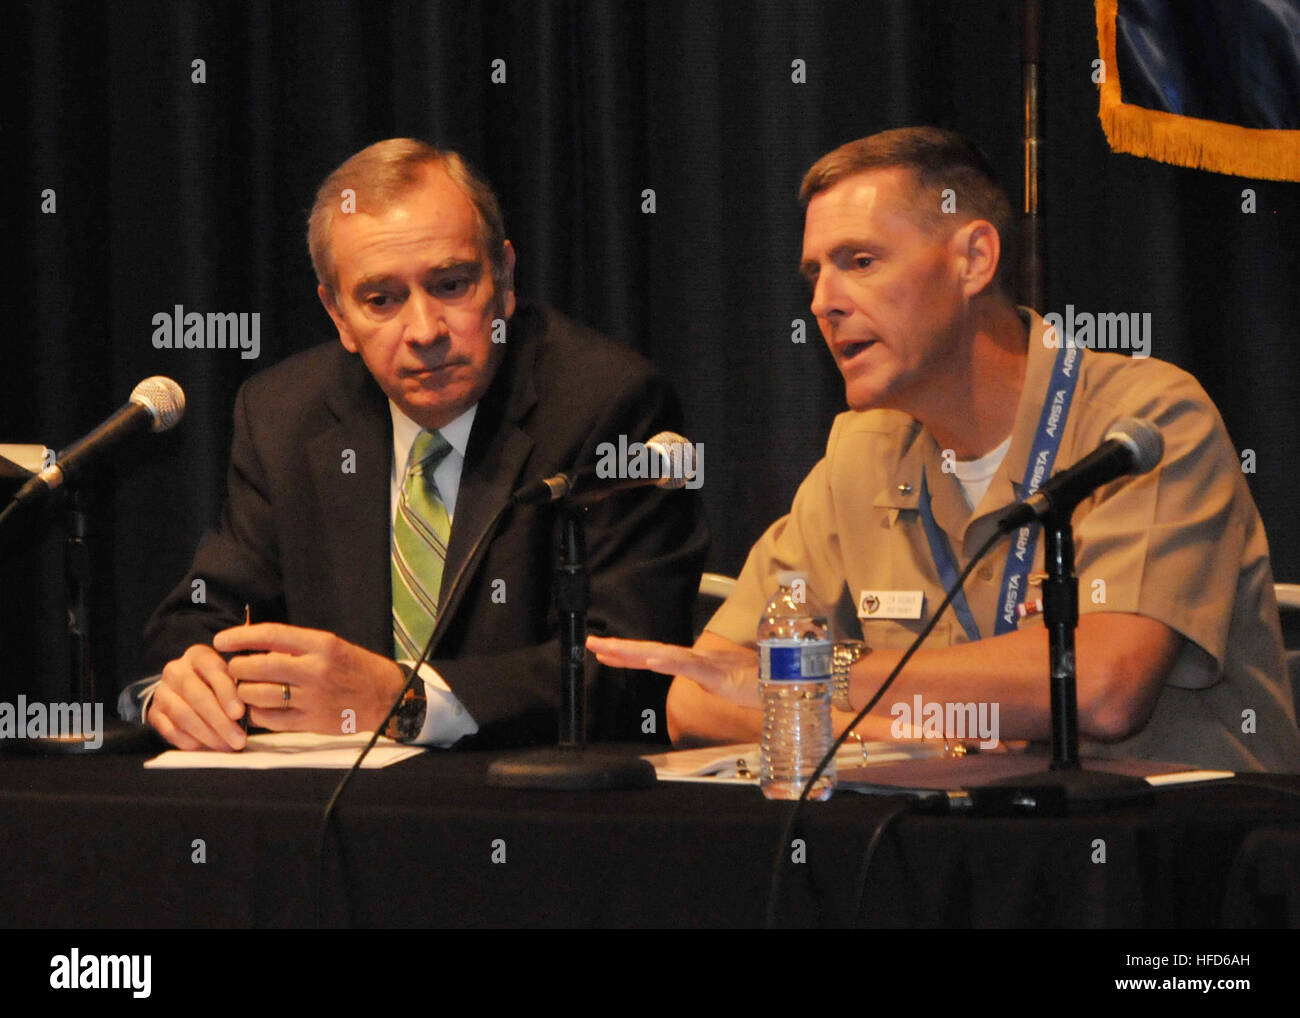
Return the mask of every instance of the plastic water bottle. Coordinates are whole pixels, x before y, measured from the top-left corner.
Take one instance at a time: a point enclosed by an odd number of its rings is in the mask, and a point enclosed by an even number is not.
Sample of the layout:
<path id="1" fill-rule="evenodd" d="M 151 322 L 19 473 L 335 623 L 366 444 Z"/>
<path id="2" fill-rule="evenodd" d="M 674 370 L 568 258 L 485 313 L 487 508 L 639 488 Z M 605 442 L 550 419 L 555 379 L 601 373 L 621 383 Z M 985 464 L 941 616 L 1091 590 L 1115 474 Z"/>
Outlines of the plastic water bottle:
<path id="1" fill-rule="evenodd" d="M 760 751 L 760 787 L 768 799 L 799 799 L 804 785 L 832 744 L 831 707 L 832 685 L 832 633 L 825 613 L 808 600 L 802 573 L 781 572 L 778 589 L 766 605 L 757 630 L 760 688 L 763 705 L 763 724 Z M 832 759 L 809 794 L 809 800 L 827 800 L 835 786 L 835 767 Z"/>

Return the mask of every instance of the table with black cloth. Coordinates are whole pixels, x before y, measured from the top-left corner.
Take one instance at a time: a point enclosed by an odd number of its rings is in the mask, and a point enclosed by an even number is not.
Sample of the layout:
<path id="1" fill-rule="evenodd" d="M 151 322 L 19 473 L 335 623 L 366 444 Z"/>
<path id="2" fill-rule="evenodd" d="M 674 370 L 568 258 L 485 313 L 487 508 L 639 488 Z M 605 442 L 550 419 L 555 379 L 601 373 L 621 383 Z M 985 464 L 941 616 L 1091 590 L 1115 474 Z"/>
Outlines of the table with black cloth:
<path id="1" fill-rule="evenodd" d="M 488 787 L 485 769 L 498 754 L 436 752 L 356 776 L 340 803 L 326 854 L 323 887 L 325 925 L 370 927 L 749 927 L 764 922 L 773 856 L 790 805 L 765 801 L 756 788 L 662 783 L 653 789 L 610 792 L 542 792 Z M 1300 892 L 1290 880 L 1300 868 L 1300 777 L 1258 776 L 1246 780 L 1160 792 L 1155 801 L 1062 818 L 903 815 L 889 827 L 869 868 L 860 914 L 854 912 L 863 854 L 874 828 L 900 801 L 841 792 L 825 804 L 809 804 L 797 830 L 803 862 L 788 865 L 779 921 L 797 926 L 1149 928 L 1278 925 L 1300 923 Z M 311 927 L 317 916 L 316 842 L 322 810 L 342 772 L 317 770 L 144 770 L 141 756 L 47 758 L 11 756 L 0 759 L 0 923 L 12 927 Z"/>

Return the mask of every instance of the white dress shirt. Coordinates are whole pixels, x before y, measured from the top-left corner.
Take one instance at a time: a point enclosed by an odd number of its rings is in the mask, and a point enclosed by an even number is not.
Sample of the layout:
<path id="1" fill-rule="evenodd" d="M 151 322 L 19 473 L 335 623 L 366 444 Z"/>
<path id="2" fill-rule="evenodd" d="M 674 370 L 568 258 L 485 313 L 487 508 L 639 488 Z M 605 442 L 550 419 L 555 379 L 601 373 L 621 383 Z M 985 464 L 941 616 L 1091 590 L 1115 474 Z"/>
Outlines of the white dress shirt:
<path id="1" fill-rule="evenodd" d="M 427 713 L 421 732 L 414 742 L 421 745 L 448 747 L 464 736 L 478 732 L 477 722 L 464 707 L 438 672 L 427 663 L 420 668 L 427 701 Z M 476 404 L 439 431 L 451 447 L 434 472 L 433 478 L 439 494 L 447 510 L 449 521 L 453 520 L 468 440 L 477 409 Z M 392 420 L 393 452 L 390 480 L 390 549 L 393 523 L 401 495 L 411 448 L 421 429 L 390 400 L 389 407 Z M 125 687 L 119 699 L 119 714 L 126 720 L 144 720 L 161 676 Z M 412 666 L 413 660 L 405 659 L 398 662 Z"/>
<path id="2" fill-rule="evenodd" d="M 426 663 L 420 667 L 420 675 L 425 685 L 427 712 L 423 727 L 415 742 L 422 745 L 448 747 L 464 736 L 478 732 L 477 723 L 436 670 Z M 453 520 L 466 447 L 477 408 L 476 404 L 439 431 L 451 447 L 434 471 L 433 481 L 448 513 L 449 522 Z M 393 428 L 393 453 L 390 481 L 390 548 L 392 524 L 401 495 L 411 448 L 422 427 L 409 418 L 390 400 L 389 405 Z M 413 665 L 413 660 L 403 659 L 399 663 Z"/>

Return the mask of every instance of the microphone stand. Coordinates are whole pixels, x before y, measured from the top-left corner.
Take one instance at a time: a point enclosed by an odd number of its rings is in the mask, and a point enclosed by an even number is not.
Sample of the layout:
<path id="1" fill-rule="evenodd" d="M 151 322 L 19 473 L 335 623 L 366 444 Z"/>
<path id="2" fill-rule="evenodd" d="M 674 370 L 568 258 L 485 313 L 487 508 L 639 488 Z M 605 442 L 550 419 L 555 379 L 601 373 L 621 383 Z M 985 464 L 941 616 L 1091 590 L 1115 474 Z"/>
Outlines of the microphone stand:
<path id="1" fill-rule="evenodd" d="M 1053 758 L 1048 771 L 992 781 L 988 784 L 1008 790 L 1009 804 L 1024 812 L 1063 813 L 1068 802 L 1080 805 L 1122 795 L 1127 798 L 1152 788 L 1143 779 L 1121 774 L 1083 769 L 1079 760 L 1075 636 L 1078 619 L 1078 584 L 1075 568 L 1071 515 L 1075 506 L 1071 505 L 1064 511 L 1053 509 L 1043 518 L 1044 556 L 1047 577 L 1043 584 L 1044 620 L 1049 636 L 1050 684 L 1050 705 Z"/>
<path id="2" fill-rule="evenodd" d="M 561 633 L 561 703 L 557 748 L 535 750 L 498 759 L 488 768 L 487 783 L 493 786 L 566 790 L 583 790 L 648 787 L 657 782 L 653 766 L 641 757 L 586 749 L 585 708 L 586 615 L 589 602 L 589 582 L 582 508 L 567 499 L 559 501 L 560 533 L 554 592 Z"/>
<path id="3" fill-rule="evenodd" d="M 1052 513 L 1044 525 L 1044 554 L 1047 577 L 1043 584 L 1044 620 L 1049 636 L 1050 682 L 1050 703 L 1053 755 L 1051 769 L 1055 771 L 1079 770 L 1075 634 L 1078 621 L 1078 584 L 1074 569 L 1072 526 L 1068 519 L 1061 523 L 1057 513 Z"/>
<path id="4" fill-rule="evenodd" d="M 80 726 L 71 725 L 72 717 L 65 713 L 70 729 L 59 734 L 0 740 L 0 750 L 40 755 L 57 755 L 143 752 L 155 748 L 158 742 L 150 729 L 121 721 L 115 716 L 111 705 L 104 705 L 98 724 L 89 724 L 81 710 L 92 710 L 99 701 L 96 686 L 96 597 L 93 556 L 93 529 L 90 496 L 81 486 L 68 486 L 67 512 L 65 516 L 65 579 L 70 678 L 69 687 L 79 707 Z M 93 747 L 87 743 L 95 736 L 101 744 Z"/>
<path id="5" fill-rule="evenodd" d="M 569 750 L 585 749 L 585 658 L 586 614 L 590 602 L 586 552 L 585 531 L 580 514 L 566 501 L 561 508 L 561 544 L 555 579 L 555 602 L 561 625 L 561 700 L 559 748 Z"/>

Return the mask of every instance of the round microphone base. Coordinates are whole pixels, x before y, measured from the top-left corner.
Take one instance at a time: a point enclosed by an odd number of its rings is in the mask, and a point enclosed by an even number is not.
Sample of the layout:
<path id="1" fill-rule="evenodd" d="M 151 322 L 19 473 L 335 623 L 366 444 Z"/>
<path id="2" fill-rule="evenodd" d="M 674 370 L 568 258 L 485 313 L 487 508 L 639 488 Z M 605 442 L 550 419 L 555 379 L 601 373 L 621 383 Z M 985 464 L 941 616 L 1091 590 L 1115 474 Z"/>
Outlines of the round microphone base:
<path id="1" fill-rule="evenodd" d="M 1122 800 L 1133 802 L 1151 800 L 1156 790 L 1142 778 L 1127 774 L 1077 768 L 1063 768 L 993 780 L 971 791 L 971 797 L 977 810 L 986 814 L 1009 815 L 1067 816 L 1078 812 L 1101 808 Z"/>
<path id="2" fill-rule="evenodd" d="M 95 732 L 74 731 L 64 735 L 0 739 L 0 753 L 39 755 L 84 755 L 127 754 L 156 752 L 164 746 L 152 728 L 123 722 L 115 718 L 105 718 L 101 727 Z"/>

